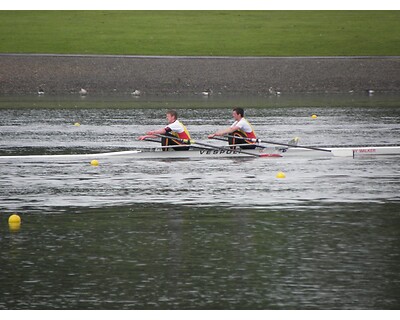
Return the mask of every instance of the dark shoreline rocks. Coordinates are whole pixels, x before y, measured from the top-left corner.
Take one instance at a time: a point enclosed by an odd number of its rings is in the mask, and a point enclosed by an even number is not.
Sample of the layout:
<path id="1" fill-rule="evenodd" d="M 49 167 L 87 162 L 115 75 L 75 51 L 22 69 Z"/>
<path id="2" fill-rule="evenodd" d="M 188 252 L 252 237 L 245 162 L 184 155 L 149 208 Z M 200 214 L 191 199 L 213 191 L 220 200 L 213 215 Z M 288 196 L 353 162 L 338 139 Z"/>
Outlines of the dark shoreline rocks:
<path id="1" fill-rule="evenodd" d="M 377 92 L 400 92 L 400 57 L 190 57 L 107 56 L 92 55 L 0 54 L 0 95 L 36 94 L 43 88 L 44 94 L 55 95 L 78 94 L 82 87 L 90 94 L 110 95 L 115 94 L 131 94 L 138 89 L 137 94 L 166 96 L 175 95 L 203 95 L 208 89 L 214 94 L 272 95 L 282 93 L 329 93 L 366 92 L 370 90 Z"/>

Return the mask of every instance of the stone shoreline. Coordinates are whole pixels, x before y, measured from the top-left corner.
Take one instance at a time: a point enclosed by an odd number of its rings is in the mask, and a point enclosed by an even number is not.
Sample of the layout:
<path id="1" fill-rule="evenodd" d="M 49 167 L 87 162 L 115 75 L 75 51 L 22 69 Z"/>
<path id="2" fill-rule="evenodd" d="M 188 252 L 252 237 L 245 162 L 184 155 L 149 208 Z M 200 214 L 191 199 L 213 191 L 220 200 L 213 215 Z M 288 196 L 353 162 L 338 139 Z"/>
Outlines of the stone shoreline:
<path id="1" fill-rule="evenodd" d="M 261 95 L 274 94 L 278 91 L 284 93 L 336 93 L 359 92 L 370 90 L 377 92 L 400 92 L 400 57 L 243 57 L 163 57 L 129 56 L 14 54 L 0 54 L 0 95 L 36 94 L 41 87 L 47 95 L 77 94 L 82 87 L 90 94 L 129 94 L 138 89 L 142 95 L 200 95 L 209 88 L 213 94 L 229 95 L 236 94 Z"/>

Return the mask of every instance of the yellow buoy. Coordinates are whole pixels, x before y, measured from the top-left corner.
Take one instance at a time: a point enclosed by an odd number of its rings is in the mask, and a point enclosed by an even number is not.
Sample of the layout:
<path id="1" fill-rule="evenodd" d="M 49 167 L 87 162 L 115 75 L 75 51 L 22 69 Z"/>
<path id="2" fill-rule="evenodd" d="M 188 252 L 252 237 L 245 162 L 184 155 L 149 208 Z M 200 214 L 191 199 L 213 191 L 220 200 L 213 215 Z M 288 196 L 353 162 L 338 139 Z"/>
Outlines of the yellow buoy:
<path id="1" fill-rule="evenodd" d="M 74 125 L 75 126 L 80 126 L 80 123 L 79 122 L 75 122 Z"/>
<path id="2" fill-rule="evenodd" d="M 9 224 L 19 224 L 21 223 L 21 219 L 19 215 L 15 214 L 12 214 L 9 218 L 8 220 Z"/>
<path id="3" fill-rule="evenodd" d="M 285 178 L 286 177 L 285 173 L 284 173 L 280 171 L 276 174 L 276 178 Z"/>
<path id="4" fill-rule="evenodd" d="M 16 232 L 20 230 L 21 226 L 21 224 L 19 223 L 9 223 L 9 230 L 12 232 Z"/>
<path id="5" fill-rule="evenodd" d="M 314 114 L 310 117 L 313 119 L 316 119 L 317 117 L 318 116 Z"/>
<path id="6" fill-rule="evenodd" d="M 99 165 L 99 161 L 97 160 L 93 160 L 89 163 L 93 166 L 98 166 Z"/>

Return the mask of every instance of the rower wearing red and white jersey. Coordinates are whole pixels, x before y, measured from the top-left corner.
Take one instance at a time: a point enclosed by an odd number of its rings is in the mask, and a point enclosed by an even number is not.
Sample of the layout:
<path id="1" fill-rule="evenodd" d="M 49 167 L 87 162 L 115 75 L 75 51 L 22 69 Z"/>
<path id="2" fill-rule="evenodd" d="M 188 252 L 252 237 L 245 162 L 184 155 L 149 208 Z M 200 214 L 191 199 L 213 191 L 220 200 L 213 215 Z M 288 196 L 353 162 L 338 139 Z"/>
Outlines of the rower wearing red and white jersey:
<path id="1" fill-rule="evenodd" d="M 144 140 L 148 138 L 154 138 L 158 135 L 164 135 L 161 138 L 161 146 L 174 146 L 178 145 L 183 146 L 178 148 L 172 148 L 177 151 L 184 150 L 189 150 L 190 141 L 191 137 L 186 127 L 178 120 L 177 121 L 178 115 L 175 110 L 170 110 L 166 112 L 166 117 L 169 124 L 165 127 L 160 129 L 147 132 L 145 136 L 140 136 L 138 140 Z M 179 139 L 173 139 L 177 137 Z M 168 148 L 162 149 L 167 150 Z M 187 147 L 184 145 L 188 145 Z"/>
<path id="2" fill-rule="evenodd" d="M 175 120 L 175 121 L 169 124 L 164 128 L 166 132 L 178 138 L 184 140 L 188 140 L 186 141 L 190 142 L 190 135 L 187 129 L 179 120 Z"/>
<path id="3" fill-rule="evenodd" d="M 234 108 L 232 114 L 232 115 L 235 120 L 235 122 L 228 128 L 220 130 L 208 136 L 210 139 L 216 136 L 220 136 L 229 135 L 228 140 L 229 145 L 239 144 L 240 148 L 247 149 L 252 149 L 256 148 L 255 142 L 257 138 L 253 128 L 251 124 L 244 117 L 244 110 L 241 108 Z M 254 138 L 254 141 L 249 140 Z"/>

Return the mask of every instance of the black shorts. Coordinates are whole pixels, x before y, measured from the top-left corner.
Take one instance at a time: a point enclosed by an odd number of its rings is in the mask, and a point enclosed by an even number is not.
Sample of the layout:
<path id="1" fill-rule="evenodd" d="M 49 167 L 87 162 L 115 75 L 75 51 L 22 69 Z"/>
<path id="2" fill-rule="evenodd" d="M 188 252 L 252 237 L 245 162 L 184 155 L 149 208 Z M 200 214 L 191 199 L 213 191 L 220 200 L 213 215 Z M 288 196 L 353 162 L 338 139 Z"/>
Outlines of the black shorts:
<path id="1" fill-rule="evenodd" d="M 168 133 L 167 133 L 164 135 L 169 137 L 162 137 L 161 140 L 161 145 L 164 146 L 171 146 L 171 148 L 163 148 L 163 151 L 167 151 L 171 149 L 175 151 L 184 151 L 189 150 L 190 146 L 190 145 L 185 144 L 178 141 L 172 138 L 177 138 L 172 135 Z M 172 147 L 174 146 L 179 146 L 177 147 Z"/>
<path id="2" fill-rule="evenodd" d="M 236 131 L 230 135 L 234 137 L 228 137 L 228 141 L 229 145 L 234 145 L 239 144 L 241 149 L 255 149 L 256 147 L 257 146 L 253 143 L 245 139 L 243 139 L 243 137 L 246 138 L 242 132 Z M 233 146 L 231 146 L 231 148 L 236 148 Z"/>

